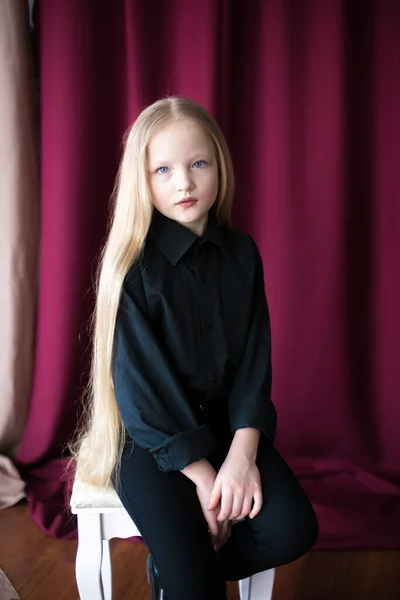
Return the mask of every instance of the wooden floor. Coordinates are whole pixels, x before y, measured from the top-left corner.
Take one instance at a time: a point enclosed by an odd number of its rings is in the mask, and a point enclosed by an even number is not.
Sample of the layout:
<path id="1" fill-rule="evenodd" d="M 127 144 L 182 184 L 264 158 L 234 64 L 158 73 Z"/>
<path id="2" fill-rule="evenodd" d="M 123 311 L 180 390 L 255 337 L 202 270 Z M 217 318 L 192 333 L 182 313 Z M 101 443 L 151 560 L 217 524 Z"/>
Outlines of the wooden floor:
<path id="1" fill-rule="evenodd" d="M 400 600 L 400 552 L 341 552 L 313 551 L 293 564 L 277 569 L 273 600 Z M 79 600 L 74 575 L 74 564 L 77 541 L 56 541 L 42 533 L 31 520 L 25 502 L 14 507 L 0 511 L 0 565 L 23 600 Z M 114 582 L 114 600 L 148 600 L 149 594 L 145 572 L 146 546 L 119 540 L 111 540 Z M 238 600 L 237 584 L 231 583 L 229 587 L 229 600 Z"/>

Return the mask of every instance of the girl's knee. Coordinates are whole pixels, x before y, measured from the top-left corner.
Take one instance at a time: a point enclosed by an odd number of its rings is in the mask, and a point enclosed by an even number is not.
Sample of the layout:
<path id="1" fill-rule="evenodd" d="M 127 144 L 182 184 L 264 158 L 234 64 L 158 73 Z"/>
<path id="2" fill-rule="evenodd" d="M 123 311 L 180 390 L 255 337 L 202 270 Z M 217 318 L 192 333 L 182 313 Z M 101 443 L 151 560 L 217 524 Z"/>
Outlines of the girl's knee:
<path id="1" fill-rule="evenodd" d="M 293 554 L 292 561 L 302 556 L 311 550 L 318 538 L 319 532 L 319 524 L 314 510 L 309 503 L 309 508 L 302 517 L 300 516 L 303 520 L 294 527 L 293 536 Z"/>
<path id="2" fill-rule="evenodd" d="M 286 521 L 282 522 L 281 534 L 277 544 L 277 559 L 279 559 L 281 564 L 287 564 L 296 560 L 311 550 L 318 538 L 319 532 L 319 524 L 314 509 L 309 501 L 303 508 L 297 511 Z"/>
<path id="3" fill-rule="evenodd" d="M 314 510 L 311 504 L 307 501 L 303 506 L 299 506 L 286 514 L 280 520 L 276 522 L 276 528 L 271 539 L 270 532 L 265 531 L 265 536 L 258 540 L 261 545 L 265 545 L 270 560 L 272 555 L 274 564 L 271 566 L 281 566 L 292 562 L 298 559 L 312 549 L 319 535 L 319 527 L 317 518 Z"/>

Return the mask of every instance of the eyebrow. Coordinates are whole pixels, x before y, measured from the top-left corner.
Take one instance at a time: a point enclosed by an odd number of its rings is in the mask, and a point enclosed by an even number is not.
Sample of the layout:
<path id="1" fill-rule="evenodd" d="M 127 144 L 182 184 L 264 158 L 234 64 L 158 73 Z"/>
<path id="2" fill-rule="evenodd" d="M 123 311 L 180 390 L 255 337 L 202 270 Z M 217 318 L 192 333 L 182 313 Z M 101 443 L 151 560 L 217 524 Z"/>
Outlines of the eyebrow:
<path id="1" fill-rule="evenodd" d="M 206 160 L 206 158 L 209 162 L 213 158 L 208 151 L 203 153 L 199 153 L 195 155 L 190 159 L 188 159 L 188 162 L 195 162 L 199 160 Z M 172 161 L 167 159 L 163 160 L 157 159 L 157 160 L 152 163 L 150 160 L 149 163 L 153 168 L 157 168 L 161 166 L 163 166 L 171 162 Z"/>

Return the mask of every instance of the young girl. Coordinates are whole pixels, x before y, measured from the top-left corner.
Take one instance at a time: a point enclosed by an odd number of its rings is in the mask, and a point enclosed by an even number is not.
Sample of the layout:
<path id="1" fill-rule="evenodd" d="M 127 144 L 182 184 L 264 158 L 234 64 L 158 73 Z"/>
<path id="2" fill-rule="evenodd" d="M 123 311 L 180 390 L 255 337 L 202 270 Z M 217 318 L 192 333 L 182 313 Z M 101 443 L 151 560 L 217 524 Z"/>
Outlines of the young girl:
<path id="1" fill-rule="evenodd" d="M 226 581 L 244 579 L 256 573 L 297 559 L 312 547 L 318 535 L 318 524 L 312 506 L 287 464 L 273 447 L 276 428 L 276 412 L 271 400 L 271 352 L 270 325 L 260 254 L 251 236 L 230 229 L 230 219 L 234 185 L 232 165 L 227 145 L 217 124 L 204 108 L 184 97 L 167 97 L 146 108 L 129 130 L 116 185 L 111 229 L 103 252 L 98 281 L 90 396 L 92 401 L 89 419 L 79 441 L 77 457 L 78 475 L 90 484 L 105 485 L 112 479 L 122 502 L 143 536 L 152 558 L 147 565 L 155 599 L 161 586 L 168 600 L 226 600 Z"/>

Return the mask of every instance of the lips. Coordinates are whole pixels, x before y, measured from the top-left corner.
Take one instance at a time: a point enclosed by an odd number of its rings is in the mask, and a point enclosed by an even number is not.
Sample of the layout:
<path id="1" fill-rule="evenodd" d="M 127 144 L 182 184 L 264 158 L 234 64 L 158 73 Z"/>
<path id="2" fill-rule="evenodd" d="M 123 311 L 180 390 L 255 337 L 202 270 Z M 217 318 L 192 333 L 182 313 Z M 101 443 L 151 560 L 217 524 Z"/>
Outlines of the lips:
<path id="1" fill-rule="evenodd" d="M 178 205 L 187 206 L 188 206 L 195 203 L 197 200 L 196 198 L 190 197 L 185 197 L 187 198 L 183 198 L 179 203 L 178 201 Z"/>

